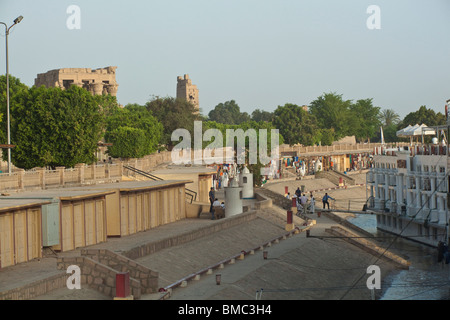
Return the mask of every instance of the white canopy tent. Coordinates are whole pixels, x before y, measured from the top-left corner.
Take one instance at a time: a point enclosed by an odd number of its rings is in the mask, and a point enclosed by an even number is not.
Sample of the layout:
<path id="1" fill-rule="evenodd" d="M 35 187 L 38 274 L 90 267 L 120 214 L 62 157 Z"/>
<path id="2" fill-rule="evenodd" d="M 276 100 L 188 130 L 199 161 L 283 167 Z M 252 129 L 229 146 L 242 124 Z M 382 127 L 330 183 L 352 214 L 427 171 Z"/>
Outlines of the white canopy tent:
<path id="1" fill-rule="evenodd" d="M 413 137 L 417 137 L 422 136 L 422 142 L 423 144 L 423 139 L 425 135 L 436 135 L 436 130 L 423 124 L 420 125 L 416 124 L 417 125 L 411 126 L 411 125 L 396 132 L 397 137 L 408 137 L 410 138 L 410 142 L 412 143 Z"/>

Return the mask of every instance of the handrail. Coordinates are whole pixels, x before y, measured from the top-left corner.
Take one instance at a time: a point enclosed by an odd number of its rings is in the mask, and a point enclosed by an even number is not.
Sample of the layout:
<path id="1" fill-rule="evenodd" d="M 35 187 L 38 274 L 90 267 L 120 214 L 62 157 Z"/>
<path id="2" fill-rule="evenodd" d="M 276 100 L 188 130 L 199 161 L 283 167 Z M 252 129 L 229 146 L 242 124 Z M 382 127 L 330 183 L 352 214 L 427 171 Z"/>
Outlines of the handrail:
<path id="1" fill-rule="evenodd" d="M 155 181 L 162 181 L 165 180 L 148 172 L 126 165 L 123 166 L 123 167 L 134 172 L 146 177 Z M 185 187 L 186 195 L 190 197 L 191 198 L 190 203 L 191 203 L 197 199 L 197 192 L 194 191 Z"/>
<path id="2" fill-rule="evenodd" d="M 165 180 L 152 174 L 148 172 L 143 171 L 139 169 L 126 165 L 123 166 L 123 167 L 137 173 L 147 177 L 155 181 L 160 181 Z"/>

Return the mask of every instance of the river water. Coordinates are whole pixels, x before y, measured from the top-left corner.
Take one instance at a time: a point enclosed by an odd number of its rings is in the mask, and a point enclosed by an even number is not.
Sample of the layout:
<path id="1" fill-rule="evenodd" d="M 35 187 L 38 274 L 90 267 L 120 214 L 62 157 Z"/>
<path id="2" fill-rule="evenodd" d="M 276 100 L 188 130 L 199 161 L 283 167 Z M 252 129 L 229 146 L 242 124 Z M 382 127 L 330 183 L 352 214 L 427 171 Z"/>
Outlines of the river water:
<path id="1" fill-rule="evenodd" d="M 383 247 L 389 246 L 390 251 L 408 259 L 411 263 L 409 270 L 398 270 L 382 279 L 381 300 L 450 300 L 450 264 L 437 263 L 437 249 L 432 247 L 386 233 L 376 229 L 376 216 L 367 214 L 356 214 L 354 218 L 349 219 L 350 222 L 362 228 L 378 237 L 384 237 L 383 242 L 379 245 Z"/>

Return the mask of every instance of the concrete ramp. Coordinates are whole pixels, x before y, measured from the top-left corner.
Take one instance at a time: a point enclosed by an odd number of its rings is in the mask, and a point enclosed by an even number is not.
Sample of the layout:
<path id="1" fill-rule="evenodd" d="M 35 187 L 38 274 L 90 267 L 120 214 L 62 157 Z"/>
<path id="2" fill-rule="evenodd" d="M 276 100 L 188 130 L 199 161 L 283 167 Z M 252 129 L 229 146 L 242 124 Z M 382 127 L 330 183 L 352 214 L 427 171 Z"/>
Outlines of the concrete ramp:
<path id="1" fill-rule="evenodd" d="M 378 246 L 374 243 L 363 236 L 357 234 L 344 229 L 338 226 L 333 226 L 325 231 L 335 236 L 340 237 L 344 240 L 350 243 L 359 247 L 377 257 L 393 262 L 401 268 L 404 269 L 409 269 L 410 261 L 407 260 L 389 251 L 384 248 Z"/>

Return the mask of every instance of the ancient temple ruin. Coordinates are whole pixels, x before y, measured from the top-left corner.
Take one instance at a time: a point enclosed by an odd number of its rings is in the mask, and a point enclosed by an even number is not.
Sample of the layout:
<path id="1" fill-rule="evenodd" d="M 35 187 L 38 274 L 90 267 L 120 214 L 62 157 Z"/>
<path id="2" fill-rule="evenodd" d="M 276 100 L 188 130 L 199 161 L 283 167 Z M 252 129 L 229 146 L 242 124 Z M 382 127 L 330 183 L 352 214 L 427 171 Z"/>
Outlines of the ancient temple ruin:
<path id="1" fill-rule="evenodd" d="M 116 97 L 118 86 L 115 76 L 117 66 L 108 66 L 108 67 L 91 70 L 90 68 L 65 68 L 52 70 L 45 73 L 38 74 L 34 85 L 38 87 L 43 85 L 47 87 L 59 87 L 63 89 L 68 89 L 72 84 L 86 89 L 95 95 L 105 94 L 109 94 Z"/>
<path id="2" fill-rule="evenodd" d="M 192 80 L 188 77 L 190 76 L 186 74 L 185 73 L 184 78 L 180 76 L 177 77 L 177 93 L 176 97 L 184 99 L 191 102 L 195 107 L 198 112 L 199 109 L 199 103 L 198 90 L 197 86 L 192 84 Z"/>

